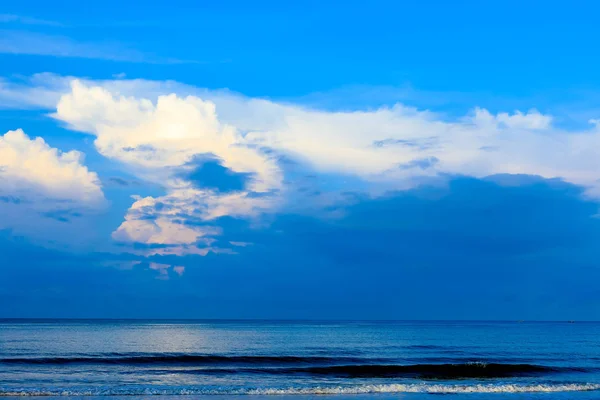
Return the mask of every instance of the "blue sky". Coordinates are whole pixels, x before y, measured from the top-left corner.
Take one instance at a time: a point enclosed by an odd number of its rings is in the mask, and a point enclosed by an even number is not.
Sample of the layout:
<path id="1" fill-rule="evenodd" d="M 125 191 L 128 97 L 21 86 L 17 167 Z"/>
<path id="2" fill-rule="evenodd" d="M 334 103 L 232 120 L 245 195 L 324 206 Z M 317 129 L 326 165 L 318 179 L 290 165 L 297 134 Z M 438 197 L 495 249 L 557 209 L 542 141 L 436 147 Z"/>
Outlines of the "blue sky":
<path id="1" fill-rule="evenodd" d="M 25 1 L 2 6 L 0 19 L 0 317 L 269 318 L 386 319 L 599 319 L 598 262 L 600 183 L 600 116 L 596 20 L 598 5 L 593 2 L 447 2 L 219 2 L 215 4 L 175 1 L 168 6 L 106 1 L 85 9 L 76 2 Z"/>

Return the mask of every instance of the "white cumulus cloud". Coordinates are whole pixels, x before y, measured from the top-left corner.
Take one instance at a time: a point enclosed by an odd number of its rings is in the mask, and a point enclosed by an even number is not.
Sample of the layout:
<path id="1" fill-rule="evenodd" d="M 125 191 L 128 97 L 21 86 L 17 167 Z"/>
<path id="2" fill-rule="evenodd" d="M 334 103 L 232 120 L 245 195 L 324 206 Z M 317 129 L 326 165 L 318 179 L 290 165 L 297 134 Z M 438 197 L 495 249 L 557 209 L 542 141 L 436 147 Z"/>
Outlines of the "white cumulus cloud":
<path id="1" fill-rule="evenodd" d="M 283 176 L 276 160 L 253 143 L 246 140 L 239 130 L 232 126 L 219 121 L 214 103 L 192 96 L 182 98 L 172 94 L 161 96 L 154 102 L 147 99 L 123 96 L 97 86 L 89 86 L 74 80 L 71 92 L 61 97 L 54 117 L 66 123 L 73 129 L 95 135 L 95 146 L 102 155 L 125 164 L 141 178 L 161 184 L 167 189 L 167 195 L 156 198 L 150 197 L 137 199 L 128 212 L 125 220 L 112 236 L 117 240 L 150 244 L 181 245 L 175 248 L 153 249 L 153 253 L 180 252 L 184 246 L 186 252 L 206 253 L 206 248 L 198 249 L 193 243 L 211 244 L 206 238 L 220 233 L 213 227 L 184 223 L 191 218 L 207 221 L 223 216 L 251 217 L 274 205 L 268 193 L 281 188 Z M 204 155 L 217 160 L 225 168 L 236 173 L 247 174 L 249 178 L 244 190 L 232 193 L 222 193 L 210 188 L 199 188 L 181 176 L 198 157 Z M 256 196 L 263 193 L 268 196 Z"/>
<path id="2" fill-rule="evenodd" d="M 75 80 L 68 89 L 62 89 L 54 117 L 75 130 L 94 135 L 96 147 L 101 154 L 124 165 L 139 178 L 159 183 L 166 189 L 163 196 L 137 198 L 113 236 L 117 240 L 167 246 L 173 253 L 217 251 L 210 240 L 223 232 L 215 228 L 215 221 L 222 216 L 252 219 L 282 210 L 298 212 L 313 211 L 343 202 L 345 192 L 356 191 L 377 195 L 386 191 L 412 188 L 426 180 L 456 175 L 480 178 L 498 174 L 520 174 L 561 179 L 585 189 L 585 194 L 600 201 L 600 131 L 597 126 L 569 131 L 554 126 L 554 117 L 534 110 L 494 113 L 476 107 L 468 115 L 452 119 L 401 104 L 372 110 L 332 111 L 309 108 L 301 105 L 246 97 L 223 91 L 200 89 L 172 82 L 155 82 L 140 80 L 91 81 Z M 211 157 L 228 170 L 248 177 L 242 189 L 226 193 L 197 184 L 181 173 L 193 169 L 203 157 Z"/>
<path id="3" fill-rule="evenodd" d="M 86 213 L 102 208 L 106 202 L 96 173 L 90 171 L 83 163 L 83 155 L 76 151 L 63 152 L 50 146 L 40 137 L 32 139 L 21 130 L 9 131 L 0 137 L 0 212 L 3 216 L 0 220 L 0 229 L 10 229 L 39 239 L 50 238 L 60 239 L 58 233 L 55 229 L 71 219 L 78 219 Z"/>
<path id="4" fill-rule="evenodd" d="M 0 137 L 0 178 L 2 182 L 0 189 L 6 195 L 18 195 L 38 194 L 52 200 L 63 200 L 70 201 L 76 204 L 94 205 L 103 201 L 103 196 L 97 175 L 82 164 L 82 154 L 76 151 L 63 152 L 51 147 L 40 137 L 31 140 L 22 130 L 9 131 Z"/>

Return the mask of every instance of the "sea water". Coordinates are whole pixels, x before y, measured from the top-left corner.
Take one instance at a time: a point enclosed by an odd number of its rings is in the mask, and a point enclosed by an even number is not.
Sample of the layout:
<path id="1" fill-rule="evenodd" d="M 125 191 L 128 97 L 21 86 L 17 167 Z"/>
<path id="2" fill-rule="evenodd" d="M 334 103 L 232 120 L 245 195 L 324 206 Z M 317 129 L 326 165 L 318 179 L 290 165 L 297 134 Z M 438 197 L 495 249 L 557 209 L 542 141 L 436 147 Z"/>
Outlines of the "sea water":
<path id="1" fill-rule="evenodd" d="M 444 394 L 456 399 L 543 398 L 577 399 L 600 398 L 600 323 L 584 322 L 418 322 L 226 321 L 14 320 L 0 320 L 0 396 L 7 396 L 158 396 L 162 398 L 227 398 L 235 395 L 244 398 L 273 398 L 289 396 L 295 399 L 332 396 L 336 398 L 427 398 Z"/>

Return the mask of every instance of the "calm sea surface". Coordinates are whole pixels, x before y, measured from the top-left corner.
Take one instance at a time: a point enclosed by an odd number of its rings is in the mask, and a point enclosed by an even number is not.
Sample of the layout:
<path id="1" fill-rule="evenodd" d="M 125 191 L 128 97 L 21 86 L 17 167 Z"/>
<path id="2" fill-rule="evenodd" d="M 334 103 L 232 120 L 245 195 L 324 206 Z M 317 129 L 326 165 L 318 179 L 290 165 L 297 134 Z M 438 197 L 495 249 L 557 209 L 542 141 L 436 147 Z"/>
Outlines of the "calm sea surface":
<path id="1" fill-rule="evenodd" d="M 28 321 L 0 320 L 0 396 L 125 396 L 195 398 L 201 397 L 218 398 L 273 398 L 289 396 L 295 399 L 328 396 L 347 398 L 438 398 L 442 394 L 458 399 L 542 398 L 577 399 L 600 398 L 600 323 L 410 322 L 377 323 L 365 322 L 324 323 L 320 322 L 92 321 Z"/>

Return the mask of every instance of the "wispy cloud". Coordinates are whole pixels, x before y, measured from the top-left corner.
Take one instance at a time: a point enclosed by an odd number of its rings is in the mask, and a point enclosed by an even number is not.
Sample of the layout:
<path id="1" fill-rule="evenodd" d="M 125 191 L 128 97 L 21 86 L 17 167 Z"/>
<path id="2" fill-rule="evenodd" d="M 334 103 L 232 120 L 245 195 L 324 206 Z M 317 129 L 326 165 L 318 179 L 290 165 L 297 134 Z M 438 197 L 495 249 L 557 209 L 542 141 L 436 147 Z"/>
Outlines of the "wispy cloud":
<path id="1" fill-rule="evenodd" d="M 52 21 L 25 16 L 18 15 L 12 14 L 0 14 L 0 23 L 12 23 L 28 25 L 54 26 L 58 27 L 59 26 L 64 26 L 60 22 Z"/>
<path id="2" fill-rule="evenodd" d="M 196 61 L 162 57 L 136 50 L 115 42 L 88 42 L 80 41 L 64 36 L 17 30 L 0 30 L 0 53 L 18 55 L 32 55 L 74 58 L 80 58 L 137 63 L 166 64 L 197 63 Z"/>

